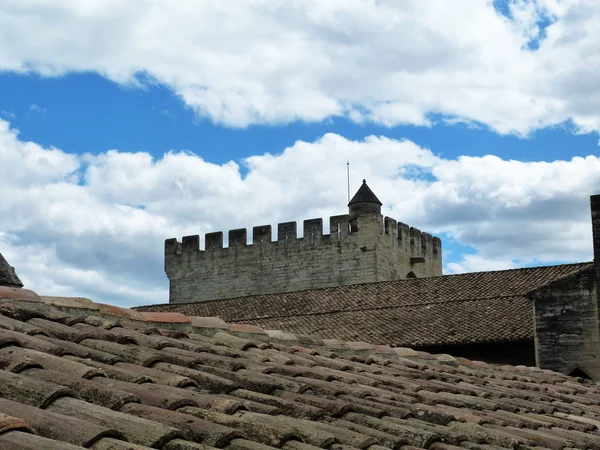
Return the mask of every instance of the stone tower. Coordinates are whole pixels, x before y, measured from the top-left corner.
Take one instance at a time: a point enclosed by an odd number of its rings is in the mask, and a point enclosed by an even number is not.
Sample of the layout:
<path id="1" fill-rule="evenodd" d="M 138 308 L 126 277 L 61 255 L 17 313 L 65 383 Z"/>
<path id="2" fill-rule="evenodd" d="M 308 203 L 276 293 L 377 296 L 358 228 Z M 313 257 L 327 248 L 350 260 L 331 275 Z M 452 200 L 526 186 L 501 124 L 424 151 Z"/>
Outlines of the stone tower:
<path id="1" fill-rule="evenodd" d="M 175 238 L 165 240 L 165 270 L 170 282 L 170 303 L 184 303 L 280 292 L 288 292 L 344 285 L 442 275 L 441 240 L 381 214 L 382 203 L 364 181 L 348 205 L 350 214 L 329 217 L 330 234 L 323 234 L 323 219 L 309 219 L 303 221 L 303 237 L 297 238 L 297 222 L 280 223 L 277 227 L 277 239 L 273 242 L 271 225 L 256 226 L 252 231 L 252 242 L 248 245 L 246 229 L 229 230 L 228 235 L 228 247 L 223 247 L 223 232 L 206 233 L 202 250 L 199 235 L 185 236 L 180 243 Z"/>

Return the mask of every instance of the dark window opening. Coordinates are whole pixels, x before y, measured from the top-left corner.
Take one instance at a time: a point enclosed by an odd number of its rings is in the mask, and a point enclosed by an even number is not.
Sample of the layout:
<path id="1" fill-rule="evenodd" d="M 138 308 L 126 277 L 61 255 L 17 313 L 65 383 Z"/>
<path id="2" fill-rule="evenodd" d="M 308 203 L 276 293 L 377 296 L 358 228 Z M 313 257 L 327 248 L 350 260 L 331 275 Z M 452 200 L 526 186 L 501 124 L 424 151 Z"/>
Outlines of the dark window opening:
<path id="1" fill-rule="evenodd" d="M 413 271 L 412 271 L 408 273 L 406 277 L 408 279 L 416 279 L 417 277 L 414 273 Z"/>
<path id="2" fill-rule="evenodd" d="M 592 380 L 592 379 L 586 372 L 579 368 L 576 368 L 570 372 L 569 375 L 569 376 L 582 378 L 583 379 Z"/>
<path id="3" fill-rule="evenodd" d="M 488 363 L 516 365 L 535 366 L 535 349 L 533 340 L 526 341 L 504 342 L 498 342 L 475 344 L 460 344 L 446 345 L 426 346 L 415 348 L 415 350 L 422 350 L 434 354 L 448 354 L 452 356 L 458 356 L 477 361 L 483 361 Z"/>

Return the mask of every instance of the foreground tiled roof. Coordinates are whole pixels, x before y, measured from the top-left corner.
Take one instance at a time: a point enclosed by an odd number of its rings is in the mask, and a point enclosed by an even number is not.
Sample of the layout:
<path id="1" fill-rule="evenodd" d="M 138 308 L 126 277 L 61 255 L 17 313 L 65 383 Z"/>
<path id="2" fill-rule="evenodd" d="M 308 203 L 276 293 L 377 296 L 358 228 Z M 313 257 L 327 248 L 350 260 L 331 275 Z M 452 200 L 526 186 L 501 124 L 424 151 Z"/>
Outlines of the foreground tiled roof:
<path id="1" fill-rule="evenodd" d="M 0 449 L 49 449 L 140 450 L 150 448 L 169 450 L 209 450 L 214 447 L 235 450 L 311 450 L 319 447 L 333 450 L 401 448 L 407 450 L 426 448 L 439 450 L 513 448 L 600 448 L 600 388 L 591 382 L 534 368 L 490 365 L 444 355 L 433 355 L 401 348 L 301 337 L 278 331 L 268 331 L 252 326 L 226 323 L 216 318 L 189 317 L 175 313 L 146 313 L 95 303 L 85 298 L 40 298 L 30 291 L 0 288 Z"/>
<path id="2" fill-rule="evenodd" d="M 23 285 L 15 272 L 14 268 L 8 263 L 0 252 L 0 286 L 17 287 L 22 287 Z"/>
<path id="3" fill-rule="evenodd" d="M 145 306 L 137 309 L 144 311 L 168 311 L 200 316 L 217 316 L 228 322 L 251 324 L 267 328 L 280 329 L 299 334 L 318 335 L 322 337 L 349 340 L 362 340 L 378 344 L 410 346 L 516 341 L 533 339 L 533 314 L 531 301 L 525 294 L 553 280 L 591 265 L 592 262 L 520 269 L 471 273 L 447 276 L 353 285 L 296 292 L 253 296 L 207 302 Z"/>

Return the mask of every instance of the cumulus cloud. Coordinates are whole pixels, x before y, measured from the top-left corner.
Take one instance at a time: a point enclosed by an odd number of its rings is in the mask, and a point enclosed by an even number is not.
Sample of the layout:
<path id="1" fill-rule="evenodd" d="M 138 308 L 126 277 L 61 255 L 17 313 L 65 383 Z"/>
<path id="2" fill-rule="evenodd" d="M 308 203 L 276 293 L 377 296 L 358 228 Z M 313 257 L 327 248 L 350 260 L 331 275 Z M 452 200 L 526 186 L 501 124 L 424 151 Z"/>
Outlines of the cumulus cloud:
<path id="1" fill-rule="evenodd" d="M 400 124 L 427 125 L 440 116 L 447 120 L 483 124 L 498 132 L 525 135 L 532 130 L 568 122 L 584 133 L 600 130 L 600 38 L 597 31 L 600 18 L 600 3 L 596 0 L 509 0 L 505 13 L 496 9 L 492 0 L 475 2 L 471 0 L 437 1 L 408 0 L 403 2 L 358 0 L 334 1 L 305 0 L 273 1 L 145 0 L 125 3 L 114 0 L 87 0 L 83 2 L 51 0 L 4 0 L 0 12 L 0 70 L 55 76 L 70 72 L 94 71 L 118 83 L 137 86 L 157 82 L 169 87 L 200 116 L 231 126 L 323 120 L 332 116 L 345 116 L 357 122 L 370 121 L 388 126 Z"/>
<path id="2" fill-rule="evenodd" d="M 475 252 L 461 257 L 446 252 L 446 272 L 497 269 L 542 262 L 590 260 L 591 256 L 591 236 L 589 220 L 589 194 L 600 191 L 600 159 L 595 156 L 550 162 L 529 162 L 509 161 L 493 156 L 446 159 L 412 141 L 370 135 L 356 142 L 335 134 L 326 134 L 312 143 L 299 141 L 277 154 L 255 155 L 238 162 L 214 164 L 188 151 L 173 151 L 156 160 L 148 153 L 113 150 L 97 155 L 75 155 L 22 140 L 8 122 L 0 120 L 0 159 L 5 163 L 0 166 L 0 251 L 17 270 L 26 286 L 44 294 L 89 296 L 95 300 L 129 305 L 168 302 L 167 281 L 163 271 L 163 239 L 236 228 L 341 214 L 346 211 L 346 159 L 351 160 L 352 190 L 356 189 L 364 176 L 383 202 L 385 214 L 432 233 L 444 233 Z"/>

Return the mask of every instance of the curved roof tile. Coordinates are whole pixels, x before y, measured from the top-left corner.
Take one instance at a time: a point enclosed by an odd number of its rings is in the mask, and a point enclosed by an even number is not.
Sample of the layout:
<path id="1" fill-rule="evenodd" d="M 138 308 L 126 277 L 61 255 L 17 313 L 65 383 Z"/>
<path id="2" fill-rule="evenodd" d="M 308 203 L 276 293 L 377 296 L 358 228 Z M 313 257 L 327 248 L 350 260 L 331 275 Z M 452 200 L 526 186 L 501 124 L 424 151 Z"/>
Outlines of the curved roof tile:
<path id="1" fill-rule="evenodd" d="M 594 383 L 533 367 L 497 365 L 383 345 L 373 345 L 372 341 L 348 342 L 338 338 L 322 339 L 243 325 L 229 326 L 217 319 L 187 317 L 164 321 L 157 316 L 119 308 L 74 307 L 69 301 L 28 302 L 15 297 L 0 299 L 0 445 L 9 448 L 151 448 L 164 449 L 220 448 L 253 450 L 277 447 L 289 450 L 347 447 L 381 450 L 385 448 L 475 448 L 506 447 L 595 448 L 600 446 L 600 387 Z M 340 318 L 329 327 L 339 326 Z M 352 309 L 339 314 L 354 314 Z"/>

